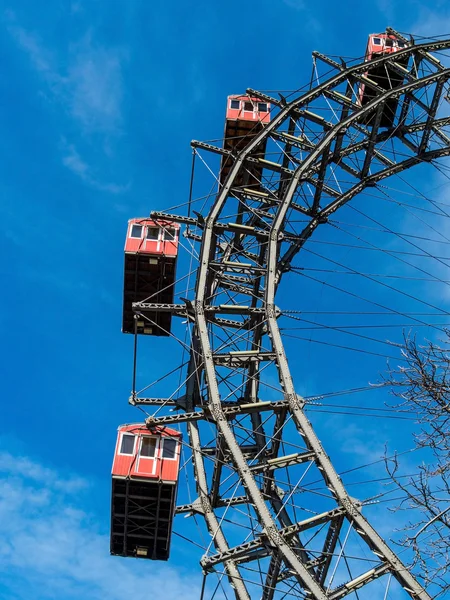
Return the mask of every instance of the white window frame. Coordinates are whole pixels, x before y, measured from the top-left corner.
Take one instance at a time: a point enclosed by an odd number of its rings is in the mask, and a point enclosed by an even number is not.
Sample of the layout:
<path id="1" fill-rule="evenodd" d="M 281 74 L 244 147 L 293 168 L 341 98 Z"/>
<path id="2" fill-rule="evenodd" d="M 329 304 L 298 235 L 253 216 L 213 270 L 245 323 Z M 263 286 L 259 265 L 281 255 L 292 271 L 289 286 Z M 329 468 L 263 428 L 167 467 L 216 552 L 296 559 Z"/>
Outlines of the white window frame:
<path id="1" fill-rule="evenodd" d="M 161 449 L 160 456 L 161 460 L 165 461 L 166 460 L 170 461 L 174 461 L 178 459 L 178 453 L 179 443 L 177 439 L 171 438 L 161 438 L 162 444 L 160 445 Z M 170 439 L 170 440 L 175 442 L 175 448 L 174 457 L 172 458 L 163 456 L 164 448 L 164 446 L 166 439 Z"/>
<path id="2" fill-rule="evenodd" d="M 157 465 L 159 457 L 160 439 L 158 436 L 146 435 L 139 435 L 139 447 L 136 453 L 136 459 L 135 470 L 136 474 L 155 476 Z M 156 439 L 155 454 L 153 457 L 146 456 L 142 456 L 141 453 L 143 438 L 150 437 Z M 151 468 L 148 473 L 141 471 L 141 460 L 148 461 L 152 461 Z"/>
<path id="3" fill-rule="evenodd" d="M 178 231 L 175 227 L 171 226 L 163 229 L 163 236 L 162 238 L 164 242 L 171 242 L 173 243 L 177 241 L 177 235 Z M 169 234 L 169 230 L 173 230 L 173 237 L 169 239 L 170 238 L 166 238 L 166 234 Z"/>
<path id="4" fill-rule="evenodd" d="M 256 109 L 252 101 L 244 101 L 243 104 L 243 111 L 245 112 L 249 112 L 254 113 Z M 246 104 L 250 104 L 252 107 L 251 111 L 245 108 Z"/>
<path id="5" fill-rule="evenodd" d="M 161 235 L 161 231 L 162 231 L 160 227 L 155 225 L 147 225 L 146 228 L 146 232 L 145 237 L 146 241 L 154 242 L 158 242 L 160 239 Z M 155 238 L 149 238 L 148 235 L 148 230 L 150 229 L 157 229 L 158 231 L 158 236 Z"/>
<path id="6" fill-rule="evenodd" d="M 229 108 L 232 110 L 240 110 L 241 108 L 241 101 L 237 99 L 230 99 L 230 103 Z M 238 102 L 239 106 L 238 107 L 234 107 L 232 106 L 232 102 Z"/>
<path id="7" fill-rule="evenodd" d="M 130 229 L 129 239 L 142 239 L 142 235 L 144 228 L 144 226 L 137 223 L 132 223 Z M 134 226 L 142 228 L 141 229 L 141 234 L 139 237 L 137 236 L 132 235 Z"/>
<path id="8" fill-rule="evenodd" d="M 268 112 L 268 103 L 266 102 L 258 102 L 257 104 L 257 108 L 258 112 Z M 260 106 L 261 104 L 265 105 L 265 110 L 261 109 Z"/>
<path id="9" fill-rule="evenodd" d="M 139 447 L 139 453 L 138 451 L 139 460 L 141 459 L 152 460 L 157 460 L 158 458 L 158 451 L 160 446 L 158 437 L 153 435 L 141 435 L 140 437 L 141 439 Z M 144 439 L 148 439 L 154 439 L 155 441 L 155 452 L 153 456 L 146 456 L 141 454 Z"/>
<path id="10" fill-rule="evenodd" d="M 123 431 L 125 432 L 121 432 L 117 454 L 123 456 L 134 456 L 135 454 L 136 444 L 136 440 L 137 436 L 127 431 Z M 132 453 L 125 453 L 121 452 L 122 442 L 124 436 L 128 435 L 126 436 L 131 436 L 134 438 L 133 442 L 133 446 Z"/>
<path id="11" fill-rule="evenodd" d="M 379 45 L 383 45 L 382 42 L 382 38 L 377 37 L 373 37 L 372 40 L 373 44 L 379 46 Z M 374 40 L 379 40 L 379 43 L 378 43 Z"/>

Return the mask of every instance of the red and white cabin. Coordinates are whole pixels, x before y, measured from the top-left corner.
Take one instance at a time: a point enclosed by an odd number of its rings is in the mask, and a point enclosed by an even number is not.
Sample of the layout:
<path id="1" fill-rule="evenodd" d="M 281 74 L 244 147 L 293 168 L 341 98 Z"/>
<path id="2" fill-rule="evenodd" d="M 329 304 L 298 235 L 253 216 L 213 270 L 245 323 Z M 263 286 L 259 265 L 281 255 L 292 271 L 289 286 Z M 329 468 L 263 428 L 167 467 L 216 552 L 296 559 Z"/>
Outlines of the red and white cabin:
<path id="1" fill-rule="evenodd" d="M 167 560 L 169 556 L 172 525 L 174 515 L 180 459 L 181 432 L 165 427 L 157 427 L 151 431 L 143 423 L 119 426 L 112 470 L 112 503 L 110 552 L 114 555 L 143 558 L 155 560 Z"/>
<path id="2" fill-rule="evenodd" d="M 224 139 L 224 149 L 237 153 L 246 147 L 270 120 L 271 104 L 263 100 L 245 95 L 232 95 L 227 98 Z M 245 185 L 249 187 L 259 187 L 262 168 L 257 165 L 247 166 L 246 173 L 235 181 L 235 185 Z M 222 160 L 220 174 L 220 182 L 223 183 L 233 163 L 233 158 L 224 156 Z M 263 158 L 265 154 L 265 141 L 259 147 L 254 149 L 252 156 Z"/>
<path id="3" fill-rule="evenodd" d="M 391 34 L 380 33 L 382 34 L 370 34 L 368 40 L 365 58 L 366 62 L 381 55 L 394 53 L 407 47 L 406 43 L 395 36 Z"/>
<path id="4" fill-rule="evenodd" d="M 382 33 L 380 34 L 371 34 L 368 39 L 365 57 L 365 61 L 369 62 L 382 56 L 392 54 L 401 51 L 407 47 L 407 43 L 391 34 Z M 403 84 L 404 77 L 398 70 L 394 70 L 389 64 L 370 66 L 369 63 L 367 72 L 364 75 L 379 86 L 384 92 L 398 87 Z M 386 100 L 380 121 L 379 126 L 384 127 L 392 127 L 393 125 L 398 104 L 398 97 Z M 359 87 L 358 96 L 360 106 L 365 106 L 373 100 L 379 92 L 368 85 L 361 83 Z M 373 125 L 375 117 L 374 112 L 372 111 L 365 114 L 360 120 L 360 122 L 369 125 Z M 408 62 L 408 55 L 396 59 L 396 62 L 402 67 L 406 67 Z"/>
<path id="5" fill-rule="evenodd" d="M 259 122 L 267 125 L 270 121 L 270 112 L 271 104 L 254 97 L 250 97 L 246 95 L 232 95 L 228 97 L 227 101 L 226 120 L 239 120 L 249 122 Z"/>
<path id="6" fill-rule="evenodd" d="M 125 247 L 124 290 L 122 332 L 127 333 L 135 333 L 134 314 L 132 308 L 132 302 L 173 303 L 175 278 L 180 228 L 178 224 L 166 221 L 154 221 L 148 218 L 129 219 Z M 143 317 L 137 320 L 137 333 L 151 335 L 169 335 L 171 327 L 171 312 L 156 312 L 146 314 L 147 318 Z"/>
<path id="7" fill-rule="evenodd" d="M 145 254 L 162 255 L 166 257 L 176 258 L 178 251 L 178 241 L 179 225 L 171 222 L 163 221 L 156 221 L 146 218 L 135 218 L 129 220 L 125 248 L 125 253 L 135 253 L 140 252 Z"/>

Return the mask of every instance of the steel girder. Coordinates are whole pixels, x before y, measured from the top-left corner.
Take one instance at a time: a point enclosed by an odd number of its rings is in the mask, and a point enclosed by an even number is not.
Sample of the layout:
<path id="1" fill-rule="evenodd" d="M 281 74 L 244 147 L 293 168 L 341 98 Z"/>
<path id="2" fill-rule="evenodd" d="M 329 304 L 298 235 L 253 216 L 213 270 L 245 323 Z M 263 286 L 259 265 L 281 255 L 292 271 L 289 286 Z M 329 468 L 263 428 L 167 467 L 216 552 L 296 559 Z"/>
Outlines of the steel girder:
<path id="1" fill-rule="evenodd" d="M 237 599 L 250 599 L 252 592 L 238 565 L 254 563 L 262 576 L 262 599 L 275 598 L 279 584 L 292 579 L 295 590 L 307 597 L 325 600 L 347 597 L 386 574 L 391 574 L 410 597 L 425 600 L 431 598 L 364 517 L 359 503 L 350 497 L 304 412 L 304 401 L 295 391 L 278 323 L 280 310 L 275 304 L 275 291 L 294 258 L 318 226 L 327 222 L 328 217 L 366 188 L 418 164 L 450 155 L 450 138 L 445 129 L 450 123 L 450 117 L 436 116 L 450 78 L 450 69 L 444 68 L 431 52 L 450 48 L 450 40 L 415 45 L 370 63 L 405 72 L 402 85 L 384 91 L 366 76 L 367 62 L 348 67 L 315 53 L 315 58 L 333 67 L 337 73 L 291 101 L 277 101 L 251 89 L 249 93 L 271 101 L 279 110 L 270 123 L 237 155 L 206 216 L 188 217 L 152 212 L 152 217 L 187 223 L 192 239 L 201 241 L 195 300 L 177 305 L 135 304 L 135 312 L 169 311 L 193 323 L 192 345 L 185 394 L 176 404 L 185 410 L 178 415 L 149 417 L 148 426 L 186 421 L 199 500 L 179 508 L 178 512 L 202 514 L 217 552 L 201 559 L 206 572 L 222 564 Z M 333 506 L 315 516 L 298 520 L 287 502 L 302 480 L 297 469 L 315 467 L 329 491 Z M 373 566 L 333 589 L 330 571 L 338 546 L 343 554 L 341 536 L 345 525 L 373 555 Z M 230 544 L 225 533 L 224 516 L 231 507 L 247 505 L 255 529 L 251 539 L 238 544 Z M 261 374 L 268 364 L 277 374 L 283 399 L 264 403 L 260 397 Z M 212 424 L 217 432 L 214 468 L 209 470 L 204 460 L 212 454 L 202 444 L 202 422 Z M 391 100 L 398 99 L 400 113 L 393 128 L 380 131 L 381 114 Z M 295 425 L 303 451 L 287 455 L 282 454 L 287 424 Z M 362 81 L 377 92 L 373 100 L 361 109 L 354 89 Z M 302 537 L 307 529 L 324 527 L 319 552 Z M 254 163 L 262 166 L 261 186 L 245 187 L 246 175 Z M 334 122 L 325 119 L 311 109 L 319 103 L 333 102 Z M 294 481 L 288 490 L 281 489 L 276 469 L 292 470 Z M 164 405 L 164 399 L 131 398 L 133 404 Z M 253 445 L 241 439 L 242 419 L 247 419 Z M 194 147 L 220 155 L 226 152 L 210 144 L 193 143 Z M 264 139 L 275 160 L 255 154 Z M 235 493 L 228 498 L 223 483 L 234 476 Z M 372 126 L 361 125 L 364 114 L 373 114 Z M 299 228 L 293 216 L 301 215 L 306 224 Z M 408 59 L 407 70 L 397 63 L 400 58 Z M 346 174 L 346 184 L 340 182 L 341 172 Z M 234 222 L 225 215 L 236 214 Z"/>

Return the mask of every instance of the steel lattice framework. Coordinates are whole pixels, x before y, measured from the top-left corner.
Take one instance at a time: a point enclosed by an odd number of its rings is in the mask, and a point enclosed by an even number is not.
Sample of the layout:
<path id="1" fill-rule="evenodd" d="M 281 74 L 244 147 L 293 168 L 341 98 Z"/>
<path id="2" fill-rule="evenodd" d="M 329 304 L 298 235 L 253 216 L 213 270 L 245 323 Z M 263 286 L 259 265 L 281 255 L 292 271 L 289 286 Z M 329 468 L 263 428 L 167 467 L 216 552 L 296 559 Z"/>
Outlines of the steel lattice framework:
<path id="1" fill-rule="evenodd" d="M 175 402 L 183 412 L 148 418 L 148 426 L 186 422 L 198 497 L 192 504 L 179 506 L 177 512 L 202 515 L 216 549 L 204 555 L 200 563 L 205 572 L 224 570 L 237 599 L 247 600 L 256 596 L 242 569 L 254 569 L 258 574 L 263 600 L 283 597 L 287 590 L 297 597 L 337 600 L 346 597 L 382 598 L 372 590 L 376 579 L 391 575 L 402 586 L 405 596 L 425 600 L 431 598 L 367 520 L 359 503 L 349 495 L 304 412 L 304 400 L 296 393 L 277 320 L 282 310 L 275 305 L 275 295 L 283 275 L 310 236 L 337 210 L 366 188 L 418 164 L 450 155 L 449 116 L 442 116 L 450 72 L 435 56 L 450 47 L 450 39 L 414 45 L 371 62 L 401 75 L 404 83 L 386 91 L 369 78 L 364 61 L 350 66 L 314 52 L 316 68 L 328 70 L 305 91 L 279 100 L 249 88 L 247 94 L 270 101 L 275 110 L 271 122 L 236 155 L 215 145 L 193 141 L 193 148 L 232 158 L 232 167 L 206 215 L 184 216 L 155 212 L 151 217 L 186 223 L 188 236 L 200 243 L 195 299 L 172 305 L 134 304 L 134 310 L 143 316 L 156 310 L 169 311 L 188 320 L 193 332 L 184 395 Z M 289 502 L 300 489 L 303 474 L 312 469 L 330 492 L 321 499 L 313 499 L 316 510 L 299 514 Z M 241 509 L 253 531 L 236 544 L 236 535 L 227 526 L 227 514 Z M 261 379 L 264 370 L 277 379 L 283 395 L 278 400 L 264 401 L 260 396 Z M 336 556 L 350 561 L 363 547 L 371 562 L 361 561 L 342 575 L 333 567 Z M 399 101 L 393 128 L 379 128 L 382 112 L 393 98 Z M 376 93 L 373 100 L 362 108 L 357 101 L 358 86 L 362 83 Z M 215 430 L 215 447 L 207 447 L 202 439 L 204 423 Z M 132 397 L 133 405 L 172 404 L 160 399 Z M 260 184 L 256 186 L 248 176 L 256 164 L 262 171 Z M 323 105 L 335 116 L 330 121 L 320 115 Z M 368 113 L 373 116 L 370 126 L 363 124 Z M 286 454 L 290 441 L 297 451 Z M 349 545 L 350 533 L 356 541 L 348 552 Z M 288 488 L 285 473 L 291 474 Z"/>

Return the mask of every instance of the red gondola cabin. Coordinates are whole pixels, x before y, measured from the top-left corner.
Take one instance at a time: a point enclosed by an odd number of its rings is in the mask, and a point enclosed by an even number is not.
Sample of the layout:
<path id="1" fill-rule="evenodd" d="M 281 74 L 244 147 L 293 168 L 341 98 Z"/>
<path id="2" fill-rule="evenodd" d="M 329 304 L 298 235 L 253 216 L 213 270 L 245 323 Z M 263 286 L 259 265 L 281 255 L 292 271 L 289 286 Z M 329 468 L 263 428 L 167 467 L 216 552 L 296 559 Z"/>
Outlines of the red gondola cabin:
<path id="1" fill-rule="evenodd" d="M 400 66 L 396 69 L 389 65 L 384 65 L 373 67 L 369 67 L 365 75 L 385 91 L 398 87 L 403 83 L 404 77 L 401 73 L 401 68 L 405 69 L 408 62 L 408 55 L 394 61 Z M 384 55 L 392 54 L 404 49 L 408 44 L 391 34 L 370 34 L 366 51 L 365 60 L 369 62 Z M 398 99 L 391 99 L 385 102 L 383 113 L 381 116 L 380 126 L 392 128 L 398 103 Z M 359 102 L 362 107 L 371 102 L 379 92 L 362 82 L 359 88 Z M 375 113 L 371 112 L 363 116 L 360 122 L 370 125 L 373 123 Z"/>
<path id="2" fill-rule="evenodd" d="M 255 97 L 236 95 L 230 95 L 227 100 L 224 139 L 224 149 L 237 153 L 246 147 L 270 120 L 270 104 Z M 256 189 L 260 187 L 262 167 L 255 164 L 248 164 L 245 173 L 235 181 L 235 185 L 242 185 Z M 220 173 L 220 183 L 223 184 L 234 161 L 229 157 L 223 156 Z M 265 141 L 255 149 L 251 156 L 263 158 L 265 154 Z"/>
<path id="3" fill-rule="evenodd" d="M 180 457 L 181 433 L 166 427 L 160 427 L 151 432 L 144 424 L 119 426 L 112 471 L 112 503 L 110 552 L 114 555 L 160 560 L 167 560 L 169 556 L 172 525 L 175 507 Z"/>
<path id="4" fill-rule="evenodd" d="M 127 333 L 134 333 L 134 314 L 132 308 L 132 302 L 173 303 L 176 265 L 178 251 L 179 225 L 174 223 L 163 221 L 154 221 L 147 218 L 137 218 L 129 220 L 125 247 L 124 288 L 122 332 Z M 137 321 L 137 333 L 151 335 L 169 335 L 171 327 L 171 312 L 166 312 L 146 313 L 146 317 L 140 317 Z"/>

